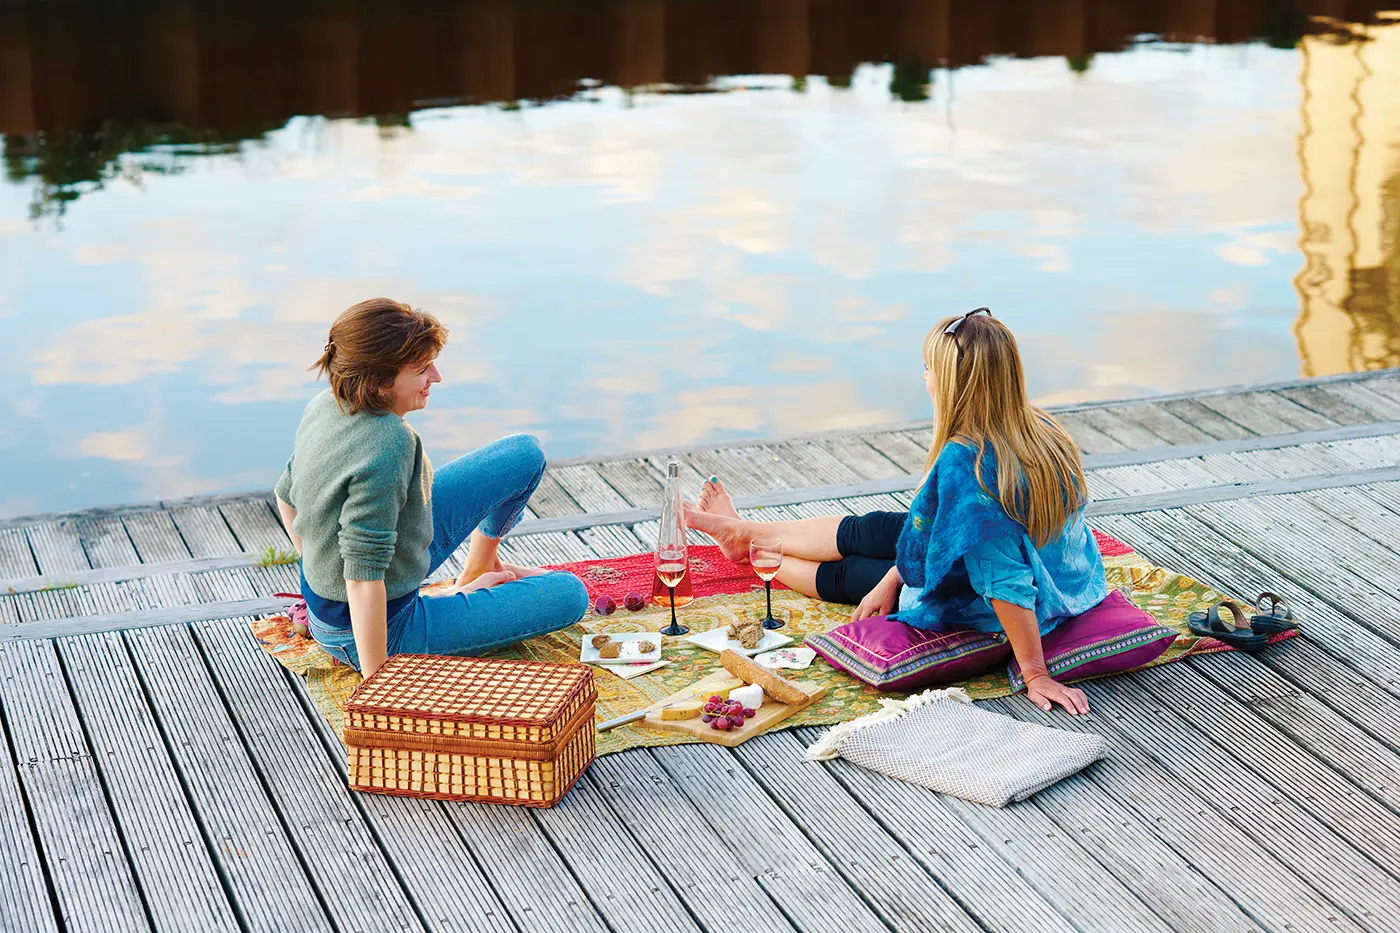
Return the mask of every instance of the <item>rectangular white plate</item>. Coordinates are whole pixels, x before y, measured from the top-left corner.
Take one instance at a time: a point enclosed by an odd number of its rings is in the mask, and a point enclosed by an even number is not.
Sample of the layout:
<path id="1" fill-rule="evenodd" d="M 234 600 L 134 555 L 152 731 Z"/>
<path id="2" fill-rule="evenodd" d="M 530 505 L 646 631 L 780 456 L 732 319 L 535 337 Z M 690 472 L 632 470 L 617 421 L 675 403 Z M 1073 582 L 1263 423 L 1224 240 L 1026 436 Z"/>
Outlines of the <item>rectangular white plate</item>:
<path id="1" fill-rule="evenodd" d="M 622 647 L 619 657 L 614 659 L 602 659 L 591 643 L 594 634 L 604 634 L 603 632 L 582 635 L 580 660 L 586 663 L 600 663 L 617 664 L 631 662 L 653 662 L 661 659 L 662 636 L 658 633 L 606 633 Z M 654 647 L 650 653 L 642 654 L 637 651 L 637 643 L 643 641 L 651 641 Z"/>
<path id="2" fill-rule="evenodd" d="M 750 656 L 790 644 L 795 640 L 791 637 L 776 630 L 765 630 L 756 648 L 745 648 L 736 640 L 729 639 L 726 633 L 726 627 L 721 626 L 702 633 L 695 633 L 685 636 L 684 640 L 703 648 L 719 653 L 728 648 L 744 655 Z"/>
<path id="3" fill-rule="evenodd" d="M 598 662 L 596 666 L 616 674 L 623 679 L 631 679 L 669 665 L 670 661 L 664 659 L 654 662 L 619 663 L 611 662 Z"/>

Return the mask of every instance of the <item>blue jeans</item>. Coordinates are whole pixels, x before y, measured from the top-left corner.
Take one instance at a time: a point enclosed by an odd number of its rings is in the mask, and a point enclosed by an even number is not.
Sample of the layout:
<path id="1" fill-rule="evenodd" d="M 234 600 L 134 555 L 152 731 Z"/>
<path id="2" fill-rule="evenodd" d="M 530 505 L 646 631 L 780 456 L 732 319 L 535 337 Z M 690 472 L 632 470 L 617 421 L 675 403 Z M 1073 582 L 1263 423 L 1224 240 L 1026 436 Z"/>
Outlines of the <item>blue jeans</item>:
<path id="1" fill-rule="evenodd" d="M 552 572 L 466 593 L 437 597 L 417 597 L 387 621 L 387 654 L 477 655 L 508 644 L 562 629 L 579 621 L 588 609 L 589 597 L 583 583 L 570 573 Z M 516 524 L 543 475 L 546 459 L 540 442 L 533 436 L 517 433 L 461 456 L 435 471 L 432 488 L 433 540 L 430 546 L 429 577 L 476 530 L 500 538 Z M 312 636 L 333 658 L 360 668 L 352 630 L 330 626 L 311 615 L 308 620 Z"/>

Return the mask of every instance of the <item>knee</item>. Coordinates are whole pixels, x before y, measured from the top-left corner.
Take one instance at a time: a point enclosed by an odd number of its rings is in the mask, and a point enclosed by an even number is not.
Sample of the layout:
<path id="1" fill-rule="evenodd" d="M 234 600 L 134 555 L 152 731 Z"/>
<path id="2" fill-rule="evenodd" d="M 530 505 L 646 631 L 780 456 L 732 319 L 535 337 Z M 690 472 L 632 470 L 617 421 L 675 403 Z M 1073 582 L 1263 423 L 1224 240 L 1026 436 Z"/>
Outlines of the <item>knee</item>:
<path id="1" fill-rule="evenodd" d="M 533 475 L 543 470 L 546 464 L 546 456 L 543 444 L 535 435 L 522 433 L 508 436 L 501 440 L 503 444 L 507 445 L 512 458 L 525 470 Z"/>
<path id="2" fill-rule="evenodd" d="M 582 619 L 589 609 L 590 599 L 586 588 L 580 579 L 572 573 L 557 571 L 546 575 L 543 579 L 549 580 L 552 589 L 550 602 L 561 627 L 573 624 Z"/>

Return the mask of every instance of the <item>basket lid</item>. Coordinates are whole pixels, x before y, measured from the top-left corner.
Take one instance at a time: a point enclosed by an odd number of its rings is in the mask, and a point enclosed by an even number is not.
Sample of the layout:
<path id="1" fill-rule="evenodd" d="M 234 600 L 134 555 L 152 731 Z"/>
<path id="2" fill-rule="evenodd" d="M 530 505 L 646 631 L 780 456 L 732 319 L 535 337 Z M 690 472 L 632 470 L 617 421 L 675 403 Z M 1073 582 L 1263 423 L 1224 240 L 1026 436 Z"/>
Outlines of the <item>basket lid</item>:
<path id="1" fill-rule="evenodd" d="M 584 664 L 559 664 L 530 661 L 422 655 L 394 655 L 358 687 L 345 706 L 347 712 L 522 725 L 546 724 L 556 721 L 572 699 L 592 685 L 592 671 Z"/>

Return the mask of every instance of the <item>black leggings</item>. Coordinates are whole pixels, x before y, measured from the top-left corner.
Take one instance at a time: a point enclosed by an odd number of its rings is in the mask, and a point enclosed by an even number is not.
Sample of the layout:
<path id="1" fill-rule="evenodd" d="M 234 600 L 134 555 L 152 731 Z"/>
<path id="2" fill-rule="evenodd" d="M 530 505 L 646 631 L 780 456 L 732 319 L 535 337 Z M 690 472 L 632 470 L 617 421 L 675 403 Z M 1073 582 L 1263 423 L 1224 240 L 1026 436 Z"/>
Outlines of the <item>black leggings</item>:
<path id="1" fill-rule="evenodd" d="M 838 527 L 836 541 L 838 551 L 842 556 L 840 560 L 820 563 L 816 573 L 816 587 L 818 595 L 822 600 L 855 605 L 859 603 L 894 566 L 898 540 L 907 516 L 907 512 L 891 512 L 877 511 L 858 516 L 844 516 Z"/>

